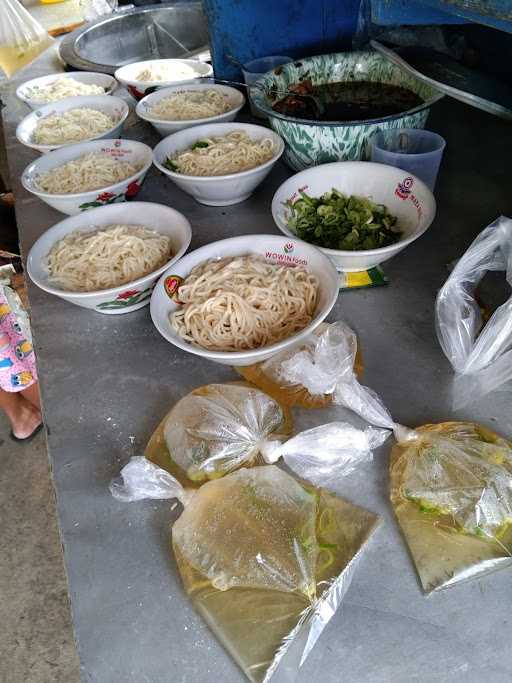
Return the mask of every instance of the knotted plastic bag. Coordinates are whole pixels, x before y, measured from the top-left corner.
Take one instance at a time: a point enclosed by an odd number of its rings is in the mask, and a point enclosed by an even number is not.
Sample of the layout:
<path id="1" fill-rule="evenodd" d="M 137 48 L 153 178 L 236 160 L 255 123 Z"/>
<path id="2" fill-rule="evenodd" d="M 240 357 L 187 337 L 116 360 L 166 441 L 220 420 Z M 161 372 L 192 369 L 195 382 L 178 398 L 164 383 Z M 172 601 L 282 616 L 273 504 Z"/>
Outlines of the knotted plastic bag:
<path id="1" fill-rule="evenodd" d="M 299 476 L 318 484 L 332 484 L 338 476 L 346 474 L 360 462 L 371 458 L 373 449 L 382 444 L 387 436 L 385 430 L 369 428 L 360 431 L 347 423 L 337 422 L 307 430 L 290 439 L 291 419 L 287 410 L 267 394 L 244 383 L 210 384 L 194 390 L 179 401 L 166 416 L 150 440 L 145 453 L 147 458 L 172 473 L 180 482 L 197 484 L 226 475 L 242 466 L 275 462 L 281 458 Z"/>
<path id="2" fill-rule="evenodd" d="M 172 528 L 173 545 L 190 566 L 204 575 L 217 590 L 226 590 L 233 588 L 259 588 L 286 591 L 299 591 L 313 601 L 315 590 L 314 576 L 319 548 L 316 539 L 317 502 L 313 494 L 309 493 L 292 477 L 274 466 L 243 469 L 217 481 L 208 482 L 194 492 L 185 490 L 174 478 L 143 458 L 133 458 L 122 472 L 123 484 L 114 483 L 111 488 L 112 494 L 123 500 L 134 500 L 147 497 L 177 498 L 184 504 L 184 511 Z"/>
<path id="3" fill-rule="evenodd" d="M 252 683 L 266 683 L 276 674 L 279 680 L 293 680 L 323 630 L 336 611 L 351 581 L 358 557 L 379 522 L 376 516 L 324 490 L 306 486 L 273 465 L 239 470 L 218 480 L 208 482 L 198 489 L 184 489 L 173 476 L 141 457 L 131 459 L 122 471 L 122 480 L 111 485 L 111 493 L 120 500 L 131 501 L 146 498 L 179 498 L 185 509 L 172 528 L 173 550 L 185 589 L 197 609 Z"/>
<path id="4" fill-rule="evenodd" d="M 53 40 L 43 28 L 17 0 L 2 0 L 0 15 L 0 67 L 9 78 L 20 69 L 31 62 L 52 44 Z"/>
<path id="5" fill-rule="evenodd" d="M 358 382 L 356 361 L 357 345 L 357 337 L 355 332 L 341 320 L 331 324 L 326 324 L 314 342 L 296 347 L 284 358 L 279 357 L 274 362 L 274 372 L 279 375 L 281 383 L 303 387 L 312 396 L 330 397 L 330 402 L 350 409 L 369 423 L 381 428 L 391 430 L 401 439 L 406 436 L 408 429 L 395 422 L 390 413 L 378 395 L 371 389 Z"/>
<path id="6" fill-rule="evenodd" d="M 512 296 L 496 310 L 485 326 L 479 306 L 475 298 L 475 290 L 487 271 L 505 271 L 508 284 L 512 286 L 512 220 L 502 216 L 484 230 L 474 241 L 458 262 L 438 294 L 436 305 L 436 324 L 438 339 L 446 356 L 459 376 L 454 386 L 454 402 L 457 407 L 497 389 L 512 378 Z"/>
<path id="7" fill-rule="evenodd" d="M 311 408 L 320 408 L 332 404 L 332 392 L 339 367 L 358 375 L 362 374 L 362 364 L 356 334 L 343 323 L 328 324 L 324 323 L 299 344 L 286 349 L 267 360 L 250 366 L 235 368 L 244 378 L 275 398 L 283 405 Z"/>
<path id="8" fill-rule="evenodd" d="M 427 592 L 448 586 L 504 566 L 512 566 L 512 444 L 484 427 L 472 423 L 449 422 L 435 425 L 426 425 L 415 430 L 414 437 L 396 445 L 392 450 L 390 471 L 391 479 L 391 500 L 401 527 L 411 551 L 423 587 Z"/>

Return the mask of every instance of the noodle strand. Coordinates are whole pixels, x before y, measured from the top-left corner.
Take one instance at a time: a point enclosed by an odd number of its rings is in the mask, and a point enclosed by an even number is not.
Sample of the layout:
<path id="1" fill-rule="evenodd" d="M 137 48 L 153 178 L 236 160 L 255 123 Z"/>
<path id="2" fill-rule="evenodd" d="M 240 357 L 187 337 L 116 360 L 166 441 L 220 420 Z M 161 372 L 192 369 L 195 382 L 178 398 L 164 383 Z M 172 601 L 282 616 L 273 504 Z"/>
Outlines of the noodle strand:
<path id="1" fill-rule="evenodd" d="M 46 258 L 50 281 L 67 291 L 86 292 L 102 290 L 126 284 L 155 271 L 167 262 L 171 255 L 171 241 L 169 237 L 139 225 L 130 225 L 114 224 L 89 232 L 74 231 L 55 243 Z"/>
<path id="2" fill-rule="evenodd" d="M 185 305 L 170 315 L 170 321 L 174 330 L 185 340 L 210 350 L 225 351 L 236 351 L 256 348 L 272 344 L 290 336 L 303 329 L 312 321 L 317 301 L 318 279 L 301 267 L 274 265 L 256 257 L 242 256 L 206 262 L 195 267 L 181 285 L 178 291 L 179 300 Z"/>
<path id="3" fill-rule="evenodd" d="M 177 92 L 156 102 L 152 108 L 148 112 L 150 116 L 162 120 L 170 120 L 177 121 L 207 118 L 222 114 L 230 110 L 231 106 L 223 96 L 213 89 L 211 90 Z"/>
<path id="4" fill-rule="evenodd" d="M 106 187 L 122 181 L 135 174 L 141 169 L 141 165 L 136 165 L 127 161 L 118 160 L 107 154 L 97 153 L 90 153 L 81 156 L 49 171 L 41 173 L 36 179 L 38 189 L 53 194 L 66 194 L 86 192 Z"/>
<path id="5" fill-rule="evenodd" d="M 253 140 L 243 131 L 233 131 L 223 136 L 215 136 L 200 139 L 190 148 L 175 155 L 171 160 L 179 173 L 192 176 L 216 176 L 240 172 L 252 169 L 271 159 L 275 153 L 274 141 L 270 138 L 264 138 L 257 140 Z"/>

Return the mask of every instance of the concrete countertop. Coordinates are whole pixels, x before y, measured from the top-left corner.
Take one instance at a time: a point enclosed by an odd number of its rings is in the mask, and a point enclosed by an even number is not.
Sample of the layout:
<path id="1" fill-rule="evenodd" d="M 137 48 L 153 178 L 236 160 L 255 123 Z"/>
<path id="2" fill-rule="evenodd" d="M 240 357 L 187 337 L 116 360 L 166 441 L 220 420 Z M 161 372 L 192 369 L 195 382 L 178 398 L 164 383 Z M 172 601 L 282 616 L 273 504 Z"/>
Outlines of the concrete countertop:
<path id="1" fill-rule="evenodd" d="M 244 677 L 185 597 L 169 548 L 169 524 L 177 514 L 166 501 L 120 504 L 109 495 L 108 484 L 131 455 L 140 454 L 160 419 L 180 397 L 202 383 L 235 379 L 233 370 L 189 356 L 168 344 L 152 326 L 148 307 L 129 315 L 105 316 L 78 308 L 28 285 L 49 446 L 74 623 L 84 683 L 241 683 Z M 448 275 L 448 266 L 499 213 L 512 214 L 509 161 L 512 157 L 510 125 L 445 97 L 432 111 L 429 127 L 446 137 L 448 144 L 438 184 L 438 217 L 428 232 L 385 266 L 390 286 L 341 294 L 329 320 L 343 318 L 359 332 L 365 368 L 364 382 L 380 393 L 397 421 L 412 426 L 451 419 L 474 419 L 511 438 L 510 393 L 498 393 L 453 412 L 449 399 L 452 372 L 435 338 L 433 313 L 435 294 Z M 337 493 L 383 516 L 384 522 L 363 556 L 342 605 L 297 676 L 299 683 L 412 683 L 509 683 L 512 678 L 512 645 L 510 637 L 511 571 L 502 571 L 425 598 L 388 502 L 388 444 L 367 464 L 338 484 Z M 215 239 L 246 233 L 277 233 L 270 212 L 271 195 L 291 171 L 280 163 L 249 200 L 234 207 L 208 208 L 196 203 L 153 169 L 138 199 L 169 204 L 189 217 L 193 230 L 192 249 Z M 25 256 L 37 236 L 64 217 L 24 191 L 18 181 L 22 170 L 37 155 L 15 142 L 15 126 L 29 110 L 13 98 L 16 79 L 4 88 L 6 137 L 22 250 Z M 338 418 L 356 420 L 341 410 L 310 411 L 295 411 L 297 430 Z M 155 145 L 159 138 L 142 122 L 127 127 L 124 135 Z M 54 70 L 49 54 L 24 73 L 24 80 Z"/>

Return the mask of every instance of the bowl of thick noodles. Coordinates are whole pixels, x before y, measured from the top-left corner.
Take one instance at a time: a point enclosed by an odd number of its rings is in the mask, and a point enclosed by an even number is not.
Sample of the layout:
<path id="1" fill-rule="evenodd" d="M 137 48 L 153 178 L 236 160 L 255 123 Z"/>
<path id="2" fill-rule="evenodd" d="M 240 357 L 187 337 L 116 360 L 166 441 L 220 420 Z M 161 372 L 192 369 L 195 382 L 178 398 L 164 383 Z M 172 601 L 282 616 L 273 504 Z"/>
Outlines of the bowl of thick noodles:
<path id="1" fill-rule="evenodd" d="M 29 80 L 19 86 L 16 91 L 17 97 L 31 108 L 36 109 L 44 105 L 70 97 L 96 95 L 110 95 L 117 86 L 116 80 L 110 75 L 101 73 L 76 71 L 78 72 L 55 73 Z"/>
<path id="2" fill-rule="evenodd" d="M 104 206 L 69 217 L 44 232 L 30 249 L 27 261 L 27 271 L 34 283 L 47 292 L 79 306 L 108 314 L 117 314 L 133 311 L 149 303 L 153 287 L 159 276 L 185 253 L 191 241 L 191 230 L 189 222 L 182 214 L 167 206 L 145 202 L 132 202 Z"/>
<path id="3" fill-rule="evenodd" d="M 162 89 L 144 97 L 137 105 L 136 112 L 139 117 L 149 122 L 158 132 L 163 137 L 182 129 L 207 123 L 233 121 L 245 102 L 245 96 L 234 88 L 212 83 L 208 84 L 176 86 Z"/>
<path id="4" fill-rule="evenodd" d="M 154 164 L 181 189 L 191 195 L 200 203 L 215 206 L 221 206 L 235 204 L 247 199 L 269 173 L 284 151 L 284 144 L 281 138 L 273 131 L 263 126 L 239 123 L 210 123 L 181 130 L 164 139 L 153 149 Z"/>
<path id="5" fill-rule="evenodd" d="M 126 119 L 129 113 L 129 106 L 120 98 L 115 96 L 97 95 L 69 97 L 43 106 L 27 115 L 19 124 L 16 131 L 16 136 L 19 142 L 40 152 L 45 153 L 64 146 L 95 139 L 119 137 Z"/>
<path id="6" fill-rule="evenodd" d="M 186 83 L 193 83 L 196 79 L 213 76 L 213 69 L 211 65 L 194 59 L 152 59 L 125 65 L 116 70 L 114 75 L 118 82 L 126 88 L 134 98 L 138 100 L 160 88 L 175 85 L 182 85 Z"/>
<path id="7" fill-rule="evenodd" d="M 152 151 L 150 147 L 140 142 L 123 139 L 102 139 L 68 146 L 48 153 L 38 158 L 25 169 L 21 177 L 22 184 L 27 190 L 60 212 L 70 215 L 101 206 L 133 199 L 137 194 L 152 163 Z"/>
<path id="8" fill-rule="evenodd" d="M 313 246 L 301 241 L 273 235 L 247 235 L 214 242 L 189 253 L 165 271 L 156 285 L 151 298 L 150 310 L 153 323 L 165 339 L 183 351 L 223 364 L 238 366 L 250 365 L 268 358 L 304 338 L 318 327 L 334 306 L 339 292 L 339 279 L 335 268 L 329 258 Z"/>

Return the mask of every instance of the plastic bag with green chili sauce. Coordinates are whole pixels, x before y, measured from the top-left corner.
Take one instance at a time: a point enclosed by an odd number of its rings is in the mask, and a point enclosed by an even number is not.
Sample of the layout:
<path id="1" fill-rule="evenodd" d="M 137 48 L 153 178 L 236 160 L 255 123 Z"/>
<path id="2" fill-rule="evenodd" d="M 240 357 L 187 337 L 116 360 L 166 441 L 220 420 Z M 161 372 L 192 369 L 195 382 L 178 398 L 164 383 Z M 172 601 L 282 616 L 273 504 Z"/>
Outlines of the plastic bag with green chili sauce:
<path id="1" fill-rule="evenodd" d="M 141 457 L 132 459 L 122 471 L 122 482 L 111 484 L 111 493 L 120 500 L 129 501 L 145 498 L 179 498 L 185 509 L 172 528 L 172 546 L 185 590 L 209 626 L 249 679 L 255 683 L 268 682 L 275 675 L 291 681 L 323 630 L 336 611 L 350 583 L 358 556 L 379 522 L 376 516 L 324 490 L 303 484 L 274 465 L 241 469 L 220 479 L 208 482 L 198 489 L 185 489 L 168 473 Z"/>
<path id="2" fill-rule="evenodd" d="M 390 469 L 391 499 L 398 520 L 407 542 L 423 588 L 427 592 L 447 587 L 501 568 L 512 568 L 512 444 L 486 428 L 469 422 L 448 422 L 420 427 L 409 434 L 410 438 L 395 445 L 392 451 Z"/>

